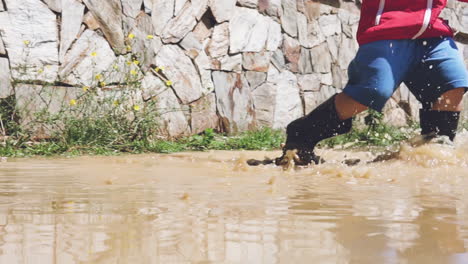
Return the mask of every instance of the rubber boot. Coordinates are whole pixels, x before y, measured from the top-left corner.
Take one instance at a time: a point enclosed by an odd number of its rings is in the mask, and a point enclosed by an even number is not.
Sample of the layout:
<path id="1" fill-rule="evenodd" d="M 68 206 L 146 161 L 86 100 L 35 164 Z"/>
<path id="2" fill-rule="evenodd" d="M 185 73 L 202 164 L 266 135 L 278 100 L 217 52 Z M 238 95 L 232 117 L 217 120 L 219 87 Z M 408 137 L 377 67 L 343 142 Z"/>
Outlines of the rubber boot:
<path id="1" fill-rule="evenodd" d="M 444 111 L 421 109 L 420 112 L 420 117 L 421 135 L 433 135 L 433 137 L 442 136 L 447 136 L 452 142 L 457 134 L 456 133 L 460 116 L 460 112 Z"/>
<path id="2" fill-rule="evenodd" d="M 350 131 L 352 126 L 352 118 L 342 121 L 339 117 L 335 107 L 336 94 L 320 105 L 307 115 L 292 122 L 288 125 L 286 130 L 287 136 L 286 142 L 283 148 L 283 155 L 275 160 L 276 165 L 282 165 L 286 151 L 296 149 L 299 160 L 294 163 L 297 165 L 307 165 L 313 163 L 318 164 L 321 158 L 315 155 L 314 150 L 316 144 L 323 140 L 337 135 L 344 134 Z"/>

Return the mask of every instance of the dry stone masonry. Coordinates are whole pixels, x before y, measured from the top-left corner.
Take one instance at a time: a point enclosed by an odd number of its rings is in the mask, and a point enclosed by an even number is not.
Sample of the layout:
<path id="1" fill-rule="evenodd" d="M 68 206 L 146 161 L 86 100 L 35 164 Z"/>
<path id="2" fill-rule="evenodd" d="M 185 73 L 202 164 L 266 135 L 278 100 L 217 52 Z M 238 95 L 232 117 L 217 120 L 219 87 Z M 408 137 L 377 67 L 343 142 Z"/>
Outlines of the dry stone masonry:
<path id="1" fill-rule="evenodd" d="M 172 137 L 197 133 L 207 128 L 215 128 L 226 132 L 233 133 L 261 127 L 284 128 L 290 121 L 305 114 L 333 94 L 340 91 L 347 82 L 347 67 L 358 48 L 355 38 L 359 17 L 360 0 L 57 0 L 1 0 L 0 5 L 0 99 L 15 95 L 17 104 L 26 104 L 22 98 L 38 96 L 35 92 L 43 87 L 61 94 L 48 100 L 68 100 L 85 86 L 96 85 L 96 74 L 102 74 L 99 84 L 105 91 L 126 83 L 115 69 L 124 69 L 128 62 L 137 60 L 138 78 L 141 83 L 143 101 L 155 98 L 163 111 L 160 122 L 166 135 Z M 418 103 L 403 86 L 394 96 L 386 107 L 388 121 L 403 126 L 410 118 L 417 118 Z M 461 51 L 468 59 L 468 49 L 464 49 L 464 43 L 468 43 L 468 6 L 451 1 L 443 14 L 457 31 Z M 165 77 L 172 82 L 168 90 L 165 81 L 153 73 L 155 67 L 162 69 Z M 40 104 L 44 101 L 33 98 L 32 102 Z M 30 110 L 40 106 L 26 105 Z"/>

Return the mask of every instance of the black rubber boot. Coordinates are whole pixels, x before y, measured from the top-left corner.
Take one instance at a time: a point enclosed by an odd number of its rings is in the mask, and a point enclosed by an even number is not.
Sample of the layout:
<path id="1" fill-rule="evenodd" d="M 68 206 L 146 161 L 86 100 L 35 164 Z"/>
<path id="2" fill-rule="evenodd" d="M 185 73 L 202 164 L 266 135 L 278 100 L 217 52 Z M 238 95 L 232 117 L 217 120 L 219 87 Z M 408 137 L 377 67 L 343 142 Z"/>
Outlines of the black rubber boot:
<path id="1" fill-rule="evenodd" d="M 276 165 L 282 165 L 286 151 L 296 149 L 299 160 L 296 160 L 295 165 L 307 165 L 313 163 L 318 164 L 321 158 L 315 155 L 314 150 L 316 144 L 323 140 L 337 135 L 344 134 L 350 131 L 352 126 L 352 118 L 342 121 L 338 116 L 335 106 L 335 100 L 336 94 L 320 105 L 307 115 L 292 122 L 287 126 L 287 136 L 286 143 L 283 149 L 283 155 L 275 160 Z"/>
<path id="2" fill-rule="evenodd" d="M 442 111 L 430 110 L 424 109 L 420 109 L 420 117 L 421 135 L 433 135 L 434 137 L 439 136 L 447 136 L 452 142 L 456 135 L 460 114 L 460 112 Z"/>

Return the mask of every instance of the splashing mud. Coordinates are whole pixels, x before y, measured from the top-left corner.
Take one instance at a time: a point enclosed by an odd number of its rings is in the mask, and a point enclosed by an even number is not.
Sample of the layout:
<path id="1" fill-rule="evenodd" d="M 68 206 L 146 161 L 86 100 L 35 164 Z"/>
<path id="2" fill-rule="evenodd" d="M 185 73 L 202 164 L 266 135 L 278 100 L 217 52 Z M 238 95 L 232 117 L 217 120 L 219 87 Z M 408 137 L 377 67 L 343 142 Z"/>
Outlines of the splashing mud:
<path id="1" fill-rule="evenodd" d="M 250 158 L 277 157 L 281 152 L 215 152 L 115 157 L 92 157 L 49 159 L 18 159 L 0 163 L 0 263 L 468 263 L 468 135 L 462 133 L 454 147 L 432 144 L 417 147 L 403 146 L 395 159 L 367 164 L 380 154 L 367 151 L 318 150 L 328 163 L 285 171 L 273 165 L 247 166 L 245 161 Z M 347 166 L 341 161 L 358 157 L 362 162 L 355 166 Z"/>

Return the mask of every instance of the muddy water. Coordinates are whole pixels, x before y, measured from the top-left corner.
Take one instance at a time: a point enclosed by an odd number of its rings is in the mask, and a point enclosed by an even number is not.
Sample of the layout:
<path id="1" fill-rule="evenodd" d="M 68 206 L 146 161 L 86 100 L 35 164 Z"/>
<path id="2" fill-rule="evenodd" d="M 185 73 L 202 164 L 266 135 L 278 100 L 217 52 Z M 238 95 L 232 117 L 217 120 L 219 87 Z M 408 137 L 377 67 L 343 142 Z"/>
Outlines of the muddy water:
<path id="1" fill-rule="evenodd" d="M 269 263 L 468 263 L 468 135 L 461 135 L 455 149 L 443 146 L 427 145 L 418 148 L 404 147 L 398 160 L 347 167 L 339 162 L 346 157 L 359 157 L 365 160 L 373 159 L 374 153 L 324 150 L 319 151 L 330 163 L 298 170 L 286 171 L 272 166 L 246 167 L 242 161 L 251 157 L 276 156 L 278 152 L 217 152 L 115 157 L 91 157 L 48 159 L 18 159 L 0 163 L 0 263 Z"/>

